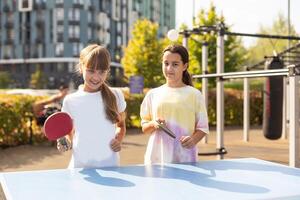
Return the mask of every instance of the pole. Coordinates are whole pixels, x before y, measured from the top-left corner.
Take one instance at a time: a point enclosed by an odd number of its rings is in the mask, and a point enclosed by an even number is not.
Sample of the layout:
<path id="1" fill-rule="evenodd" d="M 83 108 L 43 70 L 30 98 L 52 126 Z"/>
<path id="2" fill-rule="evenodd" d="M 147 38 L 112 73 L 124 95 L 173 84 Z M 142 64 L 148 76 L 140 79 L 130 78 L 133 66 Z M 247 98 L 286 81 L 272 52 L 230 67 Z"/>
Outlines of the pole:
<path id="1" fill-rule="evenodd" d="M 189 35 L 187 32 L 182 35 L 184 36 L 183 39 L 182 44 L 188 51 L 188 39 Z"/>
<path id="2" fill-rule="evenodd" d="M 300 138 L 299 127 L 300 129 L 299 122 L 299 113 L 300 109 L 299 102 L 299 94 L 300 96 L 299 89 L 300 73 L 293 73 L 289 78 L 290 101 L 289 120 L 290 118 L 289 139 L 289 165 L 292 167 L 300 167 Z M 294 67 L 290 67 L 291 72 L 292 71 L 296 71 Z"/>
<path id="3" fill-rule="evenodd" d="M 202 74 L 207 74 L 208 72 L 208 44 L 207 42 L 203 42 L 202 45 Z M 206 108 L 207 110 L 208 106 L 208 79 L 206 78 L 202 78 L 202 95 L 203 95 Z M 202 141 L 206 144 L 208 141 L 208 139 L 207 134 Z"/>
<path id="4" fill-rule="evenodd" d="M 243 104 L 244 102 L 243 110 L 244 108 L 243 117 L 243 139 L 246 143 L 247 142 L 249 141 L 249 137 L 250 119 L 250 104 L 249 87 L 249 80 L 248 78 L 244 78 L 244 97 Z"/>
<path id="5" fill-rule="evenodd" d="M 217 131 L 216 135 L 217 137 L 216 139 L 217 143 L 216 145 L 219 150 L 224 148 L 224 139 L 223 135 L 224 131 L 224 84 L 222 78 L 217 78 L 217 98 L 216 102 L 217 112 Z M 222 26 L 218 33 L 217 40 L 217 74 L 225 72 L 224 71 L 224 30 Z M 218 160 L 219 159 L 223 159 L 223 154 L 217 155 Z"/>

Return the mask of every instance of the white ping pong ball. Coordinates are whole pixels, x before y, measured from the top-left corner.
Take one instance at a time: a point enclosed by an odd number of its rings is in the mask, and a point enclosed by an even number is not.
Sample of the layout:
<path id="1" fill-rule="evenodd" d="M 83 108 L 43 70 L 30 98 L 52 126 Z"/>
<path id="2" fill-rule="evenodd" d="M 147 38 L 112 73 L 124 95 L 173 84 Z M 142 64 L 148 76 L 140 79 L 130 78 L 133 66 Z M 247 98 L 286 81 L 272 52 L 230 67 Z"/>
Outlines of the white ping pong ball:
<path id="1" fill-rule="evenodd" d="M 172 29 L 168 31 L 167 35 L 168 39 L 172 41 L 176 41 L 178 39 L 179 35 L 178 31 L 174 29 Z"/>

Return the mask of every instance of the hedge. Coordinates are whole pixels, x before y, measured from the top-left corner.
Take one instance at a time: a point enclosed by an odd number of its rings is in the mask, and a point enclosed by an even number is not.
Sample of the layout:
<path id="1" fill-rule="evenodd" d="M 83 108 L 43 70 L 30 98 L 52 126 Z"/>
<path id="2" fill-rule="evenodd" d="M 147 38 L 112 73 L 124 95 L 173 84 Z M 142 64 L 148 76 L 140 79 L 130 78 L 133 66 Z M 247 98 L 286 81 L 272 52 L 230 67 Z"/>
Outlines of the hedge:
<path id="1" fill-rule="evenodd" d="M 13 146 L 30 143 L 33 144 L 46 141 L 46 139 L 42 133 L 40 127 L 37 125 L 32 112 L 32 105 L 35 100 L 46 97 L 37 97 L 26 95 L 14 95 L 0 94 L 0 147 Z M 232 125 L 241 126 L 243 123 L 243 92 L 238 90 L 225 89 L 224 101 L 225 109 L 224 107 L 225 115 L 225 125 Z M 140 128 L 140 121 L 139 112 L 141 103 L 144 97 L 144 94 L 131 94 L 127 91 L 123 90 L 127 105 L 126 114 L 127 112 L 126 125 L 129 128 Z M 262 125 L 263 114 L 262 107 L 263 109 L 262 92 L 250 92 L 250 125 Z M 215 90 L 210 90 L 208 98 L 208 107 L 207 111 L 208 113 L 210 126 L 216 125 L 216 99 Z"/>

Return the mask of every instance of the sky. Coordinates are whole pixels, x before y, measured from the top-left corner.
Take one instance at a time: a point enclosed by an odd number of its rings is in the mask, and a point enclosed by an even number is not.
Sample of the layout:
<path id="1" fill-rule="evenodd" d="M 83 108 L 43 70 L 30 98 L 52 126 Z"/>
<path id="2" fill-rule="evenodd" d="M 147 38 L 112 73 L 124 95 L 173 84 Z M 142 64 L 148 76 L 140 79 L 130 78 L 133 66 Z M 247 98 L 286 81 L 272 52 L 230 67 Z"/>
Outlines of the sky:
<path id="1" fill-rule="evenodd" d="M 219 15 L 223 14 L 227 23 L 227 24 L 231 26 L 231 31 L 236 32 L 245 33 L 249 33 L 256 34 L 259 30 L 260 26 L 271 27 L 274 21 L 278 16 L 279 13 L 282 13 L 287 19 L 288 15 L 288 1 L 290 1 L 290 22 L 295 28 L 297 33 L 300 34 L 300 14 L 299 10 L 300 6 L 300 0 L 176 0 L 176 28 L 179 28 L 180 24 L 185 23 L 191 28 L 193 13 L 197 13 L 201 9 L 208 10 L 211 2 L 216 6 L 216 10 Z M 249 37 L 243 37 L 242 39 L 245 45 L 245 46 L 249 46 L 255 42 L 255 38 Z"/>

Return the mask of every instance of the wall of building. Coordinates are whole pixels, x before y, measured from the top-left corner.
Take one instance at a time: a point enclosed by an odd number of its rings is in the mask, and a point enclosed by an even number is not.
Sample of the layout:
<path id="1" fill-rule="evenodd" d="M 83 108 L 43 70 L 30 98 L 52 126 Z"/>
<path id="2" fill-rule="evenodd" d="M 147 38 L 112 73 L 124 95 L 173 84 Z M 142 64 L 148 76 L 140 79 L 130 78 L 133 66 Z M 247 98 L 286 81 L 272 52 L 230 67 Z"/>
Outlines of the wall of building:
<path id="1" fill-rule="evenodd" d="M 31 74 L 38 68 L 42 70 L 47 77 L 49 84 L 45 87 L 57 87 L 60 82 L 73 80 L 76 81 L 74 75 L 75 65 L 74 58 L 78 57 L 80 50 L 89 43 L 93 42 L 106 46 L 110 51 L 113 63 L 119 63 L 122 56 L 122 47 L 127 45 L 130 35 L 130 31 L 135 21 L 140 18 L 144 17 L 160 24 L 159 34 L 162 36 L 170 29 L 175 27 L 175 0 L 55 0 L 51 1 L 43 0 L 0 0 L 0 71 L 7 71 L 11 72 L 12 78 L 21 84 L 14 85 L 18 87 L 28 87 Z M 22 11 L 18 5 L 22 3 L 32 3 L 32 7 L 29 6 L 28 12 Z M 113 74 L 117 74 L 122 73 L 123 69 L 116 69 L 121 66 L 116 64 Z M 121 84 L 113 77 L 111 82 L 116 85 Z M 64 62 L 60 61 L 55 62 L 55 58 L 65 58 Z M 51 63 L 48 59 L 52 59 Z"/>

